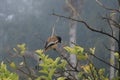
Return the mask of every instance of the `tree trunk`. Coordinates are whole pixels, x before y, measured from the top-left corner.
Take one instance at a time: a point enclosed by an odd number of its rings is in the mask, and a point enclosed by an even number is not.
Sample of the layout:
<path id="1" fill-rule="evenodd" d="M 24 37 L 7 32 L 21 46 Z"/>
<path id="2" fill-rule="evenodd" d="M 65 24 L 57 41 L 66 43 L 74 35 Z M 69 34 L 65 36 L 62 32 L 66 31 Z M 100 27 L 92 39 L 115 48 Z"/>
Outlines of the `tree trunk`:
<path id="1" fill-rule="evenodd" d="M 73 21 L 71 21 L 70 24 L 70 32 L 69 30 L 70 40 L 70 47 L 74 47 L 73 43 L 72 45 L 71 42 L 77 43 L 76 42 L 76 32 L 77 22 Z M 75 54 L 71 54 L 70 57 L 70 61 L 73 67 L 77 66 L 76 65 L 76 55 Z M 76 17 L 75 15 L 74 17 Z"/>
<path id="2" fill-rule="evenodd" d="M 112 78 L 114 78 L 115 69 L 112 67 L 110 67 L 110 80 L 112 80 Z M 111 51 L 110 54 L 111 52 L 110 57 L 110 59 L 114 62 L 112 63 L 110 64 L 114 66 L 115 65 L 115 61 L 114 52 Z M 115 50 L 115 42 L 112 38 L 111 41 L 111 46 L 110 44 L 111 48 L 109 49 L 114 50 Z"/>
<path id="3" fill-rule="evenodd" d="M 119 80 L 120 80 L 120 28 L 119 31 L 119 40 L 118 47 L 119 51 L 118 49 L 119 54 L 119 58 L 118 63 L 119 68 L 118 72 Z"/>
<path id="4" fill-rule="evenodd" d="M 74 19 L 79 19 L 77 18 L 81 16 L 79 15 L 81 12 L 82 7 L 83 3 L 83 0 L 65 0 L 66 2 L 66 4 L 71 16 L 69 17 L 72 17 Z M 72 42 L 76 43 L 76 34 L 77 22 L 76 21 L 72 21 L 71 19 L 70 24 L 70 30 L 69 32 L 70 38 L 70 46 L 73 47 L 75 46 L 72 44 L 71 43 Z M 70 57 L 70 61 L 73 66 L 76 66 L 76 56 L 73 54 L 71 54 Z M 78 13 L 77 9 L 78 9 L 80 13 Z"/>
<path id="5" fill-rule="evenodd" d="M 70 26 L 69 24 L 70 28 L 69 35 L 70 35 L 70 46 L 73 47 L 74 47 L 73 43 L 72 45 L 71 42 L 76 42 L 76 30 L 77 22 L 75 21 L 70 20 L 70 24 L 69 22 Z M 70 13 L 70 16 L 75 19 L 77 18 L 77 14 L 76 7 L 72 4 L 76 2 L 77 1 L 70 0 L 66 0 L 66 4 L 68 9 Z M 70 61 L 73 67 L 74 66 L 75 68 L 76 64 L 76 56 L 73 54 L 71 54 L 70 57 Z"/>
<path id="6" fill-rule="evenodd" d="M 115 61 L 114 52 L 113 51 L 115 51 L 115 40 L 111 38 L 110 39 L 110 43 L 111 41 L 110 48 L 112 51 L 109 52 L 111 53 L 110 56 L 110 60 L 112 60 L 112 61 L 111 65 L 115 66 Z M 112 35 L 115 36 L 116 36 L 116 34 L 117 30 L 112 21 L 110 21 L 110 25 L 112 30 Z M 112 67 L 110 67 L 110 80 L 112 80 L 113 77 L 114 79 L 115 73 L 115 69 Z M 112 16 L 111 14 L 110 17 L 112 20 L 115 20 L 115 14 L 112 14 L 116 12 L 111 12 Z"/>
<path id="7" fill-rule="evenodd" d="M 75 21 L 70 20 L 69 26 L 70 28 L 69 29 L 70 43 L 69 42 L 70 46 L 70 47 L 74 47 L 74 46 L 71 42 L 77 43 L 76 42 L 76 34 L 77 22 Z M 66 4 L 68 9 L 70 13 L 70 16 L 75 19 L 77 19 L 78 15 L 77 14 L 76 7 L 74 3 L 76 3 L 77 0 L 66 0 Z M 75 67 L 77 62 L 76 57 L 76 55 L 74 54 L 70 54 L 70 58 L 69 56 L 70 60 L 70 62 L 73 67 Z M 74 72 L 70 73 L 76 77 L 73 77 L 77 79 L 76 73 Z"/>
<path id="8" fill-rule="evenodd" d="M 119 71 L 118 69 L 118 74 L 119 80 L 120 80 L 120 28 L 118 34 L 119 38 L 118 49 L 119 56 L 118 63 Z M 118 1 L 119 9 L 120 11 L 120 0 L 116 0 Z M 120 19 L 120 14 L 119 16 L 119 21 Z"/>

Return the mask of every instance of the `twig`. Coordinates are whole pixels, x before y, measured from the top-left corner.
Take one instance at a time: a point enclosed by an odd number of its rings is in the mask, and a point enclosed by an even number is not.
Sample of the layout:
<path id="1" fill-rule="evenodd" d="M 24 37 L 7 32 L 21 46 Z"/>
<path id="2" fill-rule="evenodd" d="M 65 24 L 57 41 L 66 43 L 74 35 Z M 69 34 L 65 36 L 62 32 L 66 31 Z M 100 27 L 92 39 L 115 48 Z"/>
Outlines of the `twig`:
<path id="1" fill-rule="evenodd" d="M 59 50 L 55 50 L 59 53 L 60 53 L 62 58 L 65 59 L 70 67 L 77 72 L 79 72 L 79 69 L 78 71 L 77 66 L 73 67 L 69 60 L 63 55 L 61 53 Z M 78 66 L 78 61 L 77 64 Z"/>
<path id="2" fill-rule="evenodd" d="M 98 80 L 100 80 L 100 76 L 98 72 L 98 69 L 95 67 L 94 68 L 97 74 Z M 95 66 L 92 61 L 89 59 L 87 60 L 94 66 Z"/>
<path id="3" fill-rule="evenodd" d="M 110 64 L 104 60 L 91 53 L 89 54 L 91 55 L 100 61 L 112 67 L 117 70 L 118 70 L 120 69 Z"/>
<path id="4" fill-rule="evenodd" d="M 24 59 L 25 66 L 31 76 L 31 71 L 28 66 L 27 63 L 25 56 L 23 56 L 23 61 Z"/>
<path id="5" fill-rule="evenodd" d="M 32 78 L 37 78 L 38 76 L 28 74 L 28 73 L 23 70 L 19 68 L 17 68 L 17 70 L 28 76 Z"/>
<path id="6" fill-rule="evenodd" d="M 116 69 L 117 70 L 118 70 L 120 69 L 114 66 L 102 59 L 98 57 L 94 54 L 90 53 L 90 52 L 86 50 L 84 51 L 88 53 L 100 61 Z M 76 44 L 72 43 L 75 45 L 78 45 Z"/>
<path id="7" fill-rule="evenodd" d="M 113 24 L 114 22 L 113 26 L 114 24 L 116 28 L 120 29 L 120 24 L 116 22 L 116 21 L 112 19 L 107 17 L 104 17 L 102 18 L 112 22 Z"/>
<path id="8" fill-rule="evenodd" d="M 109 19 L 107 19 L 107 22 L 111 30 L 111 33 L 113 37 L 113 29 L 111 23 Z M 108 17 L 107 14 L 106 17 Z M 101 18 L 104 19 L 104 17 Z"/>
<path id="9" fill-rule="evenodd" d="M 93 76 L 90 76 L 94 79 L 92 80 L 96 80 L 95 77 L 94 73 L 92 68 L 94 68 L 90 65 L 89 64 L 91 75 Z"/>
<path id="10" fill-rule="evenodd" d="M 114 11 L 120 13 L 120 10 L 116 9 L 109 8 L 107 7 L 98 0 L 95 1 L 102 7 L 107 10 Z"/>
<path id="11" fill-rule="evenodd" d="M 65 57 L 62 55 L 60 56 L 64 57 L 62 58 L 66 60 L 69 66 L 73 69 L 75 69 L 75 67 L 73 67 L 69 60 Z"/>
<path id="12" fill-rule="evenodd" d="M 105 48 L 109 51 L 115 52 L 119 52 L 118 51 L 110 49 L 104 44 L 103 44 Z"/>
<path id="13" fill-rule="evenodd" d="M 17 70 L 30 77 L 33 79 L 33 78 L 37 78 L 37 76 L 36 75 L 32 75 L 31 73 L 31 75 L 18 67 L 19 66 L 16 66 L 16 70 Z M 6 58 L 6 60 L 10 65 L 11 61 L 10 60 Z"/>
<path id="14" fill-rule="evenodd" d="M 82 23 L 90 30 L 94 32 L 95 32 L 106 35 L 107 36 L 112 38 L 119 43 L 119 40 L 115 37 L 111 35 L 108 33 L 104 32 L 100 30 L 97 30 L 88 25 L 85 21 L 81 20 L 73 19 L 75 18 L 68 17 L 61 15 L 53 13 L 51 15 L 57 16 L 60 17 L 67 19 L 68 19 Z"/>

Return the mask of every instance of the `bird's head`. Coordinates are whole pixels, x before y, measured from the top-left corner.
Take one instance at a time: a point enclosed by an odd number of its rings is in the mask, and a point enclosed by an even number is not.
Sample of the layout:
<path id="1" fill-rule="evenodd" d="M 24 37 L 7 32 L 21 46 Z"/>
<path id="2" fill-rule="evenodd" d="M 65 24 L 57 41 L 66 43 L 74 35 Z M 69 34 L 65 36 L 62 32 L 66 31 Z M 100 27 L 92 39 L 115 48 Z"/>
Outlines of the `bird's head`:
<path id="1" fill-rule="evenodd" d="M 61 43 L 62 39 L 60 38 L 62 37 L 56 36 L 58 40 L 59 43 Z"/>

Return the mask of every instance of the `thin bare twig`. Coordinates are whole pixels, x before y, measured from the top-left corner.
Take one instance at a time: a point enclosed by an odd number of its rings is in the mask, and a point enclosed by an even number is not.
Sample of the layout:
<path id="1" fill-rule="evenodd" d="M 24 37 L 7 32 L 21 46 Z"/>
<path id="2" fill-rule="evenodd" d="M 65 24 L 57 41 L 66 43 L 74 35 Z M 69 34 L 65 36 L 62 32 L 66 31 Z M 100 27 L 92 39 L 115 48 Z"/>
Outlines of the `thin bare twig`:
<path id="1" fill-rule="evenodd" d="M 89 65 L 91 74 L 92 76 L 90 77 L 94 79 L 92 80 L 96 80 L 95 77 L 93 70 L 91 65 Z"/>
<path id="2" fill-rule="evenodd" d="M 109 19 L 106 19 L 109 26 L 111 30 L 111 34 L 113 37 L 113 29 L 111 23 Z M 110 17 L 108 16 L 106 15 L 106 17 Z M 104 19 L 103 15 L 102 18 L 103 19 Z"/>
<path id="3" fill-rule="evenodd" d="M 16 70 L 17 70 L 29 77 L 33 79 L 37 78 L 39 76 L 31 74 L 30 74 L 25 71 L 21 69 L 20 68 L 20 67 L 16 65 Z M 6 58 L 6 60 L 10 65 L 11 61 L 10 60 Z"/>
<path id="4" fill-rule="evenodd" d="M 113 26 L 114 24 L 116 28 L 120 29 L 120 24 L 116 22 L 116 21 L 112 19 L 107 17 L 104 17 L 102 18 L 112 22 L 113 24 Z"/>
<path id="5" fill-rule="evenodd" d="M 109 51 L 115 52 L 119 52 L 118 51 L 110 49 L 103 43 L 104 47 Z"/>
<path id="6" fill-rule="evenodd" d="M 33 75 L 31 75 L 23 70 L 19 68 L 17 68 L 17 70 L 30 77 L 34 79 L 38 77 L 39 76 Z"/>
<path id="7" fill-rule="evenodd" d="M 30 68 L 28 66 L 25 56 L 23 56 L 23 60 L 26 68 L 31 76 L 31 73 L 32 75 Z"/>
<path id="8" fill-rule="evenodd" d="M 120 10 L 119 9 L 115 9 L 109 8 L 107 7 L 98 0 L 95 1 L 102 7 L 107 10 L 114 11 L 120 13 Z"/>
<path id="9" fill-rule="evenodd" d="M 114 66 L 102 59 L 98 57 L 94 54 L 90 53 L 89 51 L 85 50 L 85 52 L 89 53 L 91 55 L 95 58 L 104 63 L 116 69 L 117 70 L 118 70 L 120 69 Z M 71 42 L 75 45 L 79 45 L 77 44 L 76 44 L 73 42 Z"/>
<path id="10" fill-rule="evenodd" d="M 118 70 L 120 69 L 114 66 L 102 59 L 91 53 L 89 54 L 91 55 L 100 61 L 112 67 L 117 70 Z"/>
<path id="11" fill-rule="evenodd" d="M 53 13 L 51 15 L 57 16 L 60 17 L 71 20 L 76 21 L 82 23 L 90 30 L 94 32 L 95 32 L 106 35 L 107 36 L 113 38 L 118 44 L 119 42 L 119 40 L 115 37 L 111 35 L 108 33 L 104 32 L 100 30 L 95 29 L 88 25 L 85 21 L 81 20 L 73 19 L 75 18 L 68 17 L 61 15 Z"/>
<path id="12" fill-rule="evenodd" d="M 97 77 L 98 75 L 98 80 L 100 80 L 100 74 L 99 76 L 98 69 L 95 67 L 94 68 L 96 72 Z M 88 61 L 94 66 L 95 66 L 91 60 L 88 58 Z M 91 67 L 91 66 L 90 65 L 90 67 Z"/>

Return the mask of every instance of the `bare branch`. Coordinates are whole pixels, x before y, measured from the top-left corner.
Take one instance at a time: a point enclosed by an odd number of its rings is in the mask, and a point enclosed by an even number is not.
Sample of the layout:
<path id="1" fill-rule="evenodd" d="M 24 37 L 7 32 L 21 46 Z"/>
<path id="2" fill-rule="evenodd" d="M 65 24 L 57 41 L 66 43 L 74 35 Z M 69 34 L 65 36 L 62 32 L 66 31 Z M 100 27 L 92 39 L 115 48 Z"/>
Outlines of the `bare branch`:
<path id="1" fill-rule="evenodd" d="M 104 60 L 89 52 L 89 51 L 85 50 L 85 52 L 89 53 L 90 55 L 92 55 L 94 58 L 98 59 L 100 61 L 114 68 L 117 70 L 119 70 L 120 69 L 112 65 Z M 78 45 L 73 42 L 72 42 L 75 45 Z M 79 46 L 79 45 L 78 46 Z M 90 60 L 89 61 L 90 61 Z"/>
<path id="2" fill-rule="evenodd" d="M 100 61 L 112 67 L 117 70 L 118 70 L 120 69 L 114 66 L 102 59 L 91 53 L 89 54 L 91 55 Z"/>
<path id="3" fill-rule="evenodd" d="M 108 33 L 104 32 L 100 30 L 95 29 L 88 25 L 85 21 L 81 20 L 73 19 L 75 18 L 68 17 L 61 15 L 53 13 L 51 15 L 57 16 L 60 17 L 71 20 L 76 21 L 82 23 L 90 30 L 94 32 L 95 32 L 106 35 L 107 36 L 112 38 L 116 41 L 117 41 L 118 44 L 119 42 L 119 40 L 115 37 L 111 35 Z"/>
<path id="4" fill-rule="evenodd" d="M 116 0 L 118 1 L 119 8 L 120 6 L 120 0 Z"/>
<path id="5" fill-rule="evenodd" d="M 110 27 L 112 36 L 113 36 L 113 29 L 111 23 L 109 19 L 106 19 L 109 26 Z M 110 17 L 108 16 L 106 15 L 106 17 Z M 102 18 L 103 19 L 104 19 L 103 15 Z"/>
<path id="6" fill-rule="evenodd" d="M 95 1 L 102 7 L 107 10 L 114 11 L 120 13 L 120 10 L 116 9 L 109 8 L 107 7 L 98 0 Z"/>
<path id="7" fill-rule="evenodd" d="M 88 58 L 89 63 L 91 63 L 93 65 L 97 75 L 99 79 L 97 80 L 100 80 L 100 76 L 99 78 L 100 74 L 98 73 L 99 71 L 98 70 L 90 59 Z M 91 69 L 91 71 L 92 71 L 92 70 Z"/>
<path id="8" fill-rule="evenodd" d="M 38 77 L 37 75 L 31 75 L 23 70 L 19 68 L 17 68 L 17 70 L 30 77 L 34 79 Z"/>
<path id="9" fill-rule="evenodd" d="M 18 66 L 16 64 L 16 69 L 14 70 L 17 70 L 24 74 L 25 75 L 33 79 L 37 78 L 38 76 L 34 74 L 31 74 L 25 71 Z M 10 65 L 11 61 L 10 60 L 6 58 L 6 60 Z"/>
<path id="10" fill-rule="evenodd" d="M 103 44 L 105 48 L 109 51 L 115 52 L 119 52 L 118 51 L 109 49 L 105 44 Z"/>
<path id="11" fill-rule="evenodd" d="M 80 16 L 78 12 L 74 6 L 73 6 L 71 1 L 67 0 L 65 0 L 65 1 L 67 5 L 70 9 L 71 13 L 72 11 L 74 15 Z"/>
<path id="12" fill-rule="evenodd" d="M 23 60 L 25 64 L 25 66 L 31 76 L 31 72 L 30 68 L 29 68 L 27 63 L 26 58 L 25 56 L 21 56 L 23 57 Z"/>
<path id="13" fill-rule="evenodd" d="M 116 21 L 112 19 L 107 17 L 104 17 L 102 18 L 112 22 L 113 24 L 113 26 L 114 24 L 116 28 L 120 29 L 120 24 L 116 22 Z"/>

